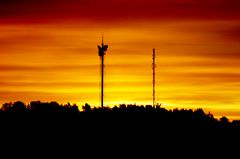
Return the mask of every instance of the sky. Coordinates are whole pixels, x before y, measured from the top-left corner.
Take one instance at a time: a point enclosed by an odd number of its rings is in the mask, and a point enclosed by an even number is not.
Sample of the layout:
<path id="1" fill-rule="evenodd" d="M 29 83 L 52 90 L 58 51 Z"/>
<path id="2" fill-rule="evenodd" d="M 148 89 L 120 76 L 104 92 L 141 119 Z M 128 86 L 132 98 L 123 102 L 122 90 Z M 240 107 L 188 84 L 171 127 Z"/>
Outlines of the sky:
<path id="1" fill-rule="evenodd" d="M 101 44 L 101 38 L 104 33 L 104 42 L 110 46 L 105 57 L 105 104 L 111 106 L 123 103 L 128 104 L 152 104 L 152 49 L 156 47 L 156 102 L 168 109 L 180 108 L 192 109 L 203 108 L 206 113 L 210 112 L 216 117 L 226 116 L 230 119 L 240 119 L 240 71 L 240 65 L 239 61 L 240 55 L 240 2 L 236 0 L 140 0 L 121 0 L 117 1 L 105 0 L 100 1 L 94 0 L 0 0 L 0 104 L 12 101 L 19 101 L 28 102 L 37 100 L 46 101 L 56 101 L 63 104 L 68 102 L 83 105 L 87 103 L 96 106 L 100 105 L 100 59 L 98 55 L 97 45 Z"/>

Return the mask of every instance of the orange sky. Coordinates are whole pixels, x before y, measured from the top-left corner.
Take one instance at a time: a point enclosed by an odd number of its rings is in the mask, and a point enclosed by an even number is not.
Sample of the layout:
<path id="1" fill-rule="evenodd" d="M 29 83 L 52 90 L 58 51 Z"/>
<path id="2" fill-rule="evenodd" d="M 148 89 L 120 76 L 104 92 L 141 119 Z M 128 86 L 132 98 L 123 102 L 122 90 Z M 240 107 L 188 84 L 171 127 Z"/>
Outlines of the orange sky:
<path id="1" fill-rule="evenodd" d="M 152 94 L 152 47 L 156 48 L 157 57 L 156 80 L 156 99 L 158 103 L 162 103 L 164 107 L 171 109 L 176 107 L 181 108 L 203 108 L 206 112 L 210 111 L 217 117 L 224 115 L 231 119 L 240 119 L 240 88 L 240 65 L 239 61 L 240 53 L 240 32 L 239 28 L 240 24 L 239 17 L 233 4 L 222 0 L 218 2 L 214 0 L 201 4 L 195 4 L 191 1 L 186 0 L 182 1 L 182 6 L 175 0 L 168 4 L 153 0 L 149 1 L 148 8 L 156 5 L 173 6 L 161 11 L 146 10 L 141 14 L 142 3 L 138 4 L 136 9 L 129 9 L 136 1 L 129 1 L 128 6 L 120 5 L 115 11 L 110 7 L 107 13 L 107 7 L 118 5 L 113 3 L 108 4 L 103 13 L 92 12 L 87 15 L 86 11 L 97 9 L 95 5 L 85 4 L 85 8 L 79 5 L 77 0 L 72 0 L 67 3 L 61 0 L 57 7 L 50 9 L 55 4 L 55 0 L 50 0 L 49 6 L 47 1 L 35 1 L 35 3 L 25 0 L 21 4 L 14 0 L 11 3 L 1 2 L 2 7 L 0 13 L 0 103 L 19 100 L 29 102 L 33 100 L 66 102 L 76 103 L 82 105 L 87 102 L 92 105 L 100 105 L 100 62 L 97 51 L 97 45 L 101 43 L 101 36 L 104 31 L 105 41 L 110 46 L 105 58 L 106 65 L 105 76 L 105 104 L 110 105 L 123 103 L 152 104 Z M 9 8 L 13 3 L 15 10 L 11 12 Z M 224 6 L 228 6 L 222 12 L 220 8 Z M 98 18 L 104 19 L 102 23 Z M 35 4 L 41 7 L 36 8 Z M 124 11 L 121 15 L 120 10 Z M 78 12 L 79 8 L 83 10 Z"/>

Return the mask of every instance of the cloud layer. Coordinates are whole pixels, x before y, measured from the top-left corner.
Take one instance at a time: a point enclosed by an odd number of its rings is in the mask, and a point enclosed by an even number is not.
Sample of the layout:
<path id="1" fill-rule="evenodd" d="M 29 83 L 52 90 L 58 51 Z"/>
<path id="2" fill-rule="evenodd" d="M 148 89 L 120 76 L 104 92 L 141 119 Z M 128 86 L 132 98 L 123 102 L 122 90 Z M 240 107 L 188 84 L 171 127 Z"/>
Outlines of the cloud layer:
<path id="1" fill-rule="evenodd" d="M 200 1 L 184 0 L 167 0 L 169 1 L 161 0 L 120 0 L 116 1 L 108 0 L 104 0 L 100 1 L 96 0 L 26 0 L 20 1 L 14 0 L 2 1 L 0 3 L 0 17 L 2 22 L 10 21 L 17 22 L 32 22 L 47 21 L 67 19 L 81 19 L 99 21 L 117 21 L 137 19 L 210 19 L 231 19 L 240 18 L 240 2 L 237 0 L 204 0 Z"/>

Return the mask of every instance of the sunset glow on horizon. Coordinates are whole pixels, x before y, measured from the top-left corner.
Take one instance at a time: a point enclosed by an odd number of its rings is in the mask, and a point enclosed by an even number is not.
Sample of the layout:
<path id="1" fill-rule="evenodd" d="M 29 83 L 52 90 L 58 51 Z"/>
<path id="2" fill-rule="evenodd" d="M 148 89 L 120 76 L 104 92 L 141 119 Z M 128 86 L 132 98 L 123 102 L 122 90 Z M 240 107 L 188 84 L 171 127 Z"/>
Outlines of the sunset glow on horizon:
<path id="1" fill-rule="evenodd" d="M 67 1 L 62 0 L 38 1 L 24 0 L 20 2 L 13 0 L 10 2 L 0 2 L 0 104 L 11 101 L 19 101 L 28 102 L 37 100 L 46 101 L 56 101 L 60 103 L 76 103 L 80 106 L 86 103 L 96 106 L 100 106 L 100 61 L 97 50 L 97 45 L 101 44 L 101 37 L 104 32 L 104 42 L 110 46 L 105 57 L 105 105 L 113 106 L 120 104 L 152 104 L 152 48 L 156 48 L 156 102 L 162 104 L 166 109 L 181 108 L 190 108 L 194 109 L 201 108 L 217 117 L 226 116 L 230 119 L 240 119 L 240 71 L 240 65 L 239 61 L 240 53 L 240 24 L 239 1 L 215 0 L 196 2 L 185 0 L 180 2 L 176 0 L 164 1 L 148 0 L 148 4 L 136 0 L 113 2 L 109 0 L 104 1 L 106 5 L 100 4 L 97 0 L 84 1 L 73 0 Z M 97 7 L 103 7 L 103 12 Z"/>

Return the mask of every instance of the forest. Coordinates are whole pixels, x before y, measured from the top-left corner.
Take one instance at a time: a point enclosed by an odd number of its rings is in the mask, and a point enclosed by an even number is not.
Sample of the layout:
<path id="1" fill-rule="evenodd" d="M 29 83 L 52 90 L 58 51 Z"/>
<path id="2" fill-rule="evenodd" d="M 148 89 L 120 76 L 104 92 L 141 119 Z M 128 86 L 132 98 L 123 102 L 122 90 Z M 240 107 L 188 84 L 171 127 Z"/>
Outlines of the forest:
<path id="1" fill-rule="evenodd" d="M 122 104 L 118 105 L 120 106 L 108 107 L 92 107 L 87 103 L 83 106 L 81 111 L 79 111 L 79 107 L 75 104 L 71 105 L 70 103 L 63 105 L 56 102 L 49 102 L 33 101 L 28 104 L 26 104 L 20 101 L 3 104 L 0 111 L 0 117 L 1 121 L 5 121 L 15 123 L 27 124 L 31 122 L 35 122 L 43 124 L 48 124 L 54 121 L 54 125 L 62 125 L 65 123 L 79 125 L 83 126 L 84 124 L 102 126 L 121 127 L 129 127 L 133 125 L 137 128 L 166 128 L 209 129 L 240 129 L 240 121 L 238 120 L 229 121 L 227 117 L 224 116 L 219 119 L 214 118 L 214 115 L 210 113 L 205 113 L 203 109 L 199 108 L 195 110 L 189 109 L 178 109 L 168 110 L 161 107 L 161 105 L 152 106 L 152 105 L 138 105 L 128 104 L 130 105 Z"/>

